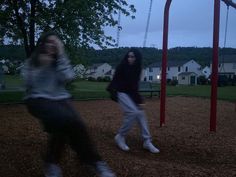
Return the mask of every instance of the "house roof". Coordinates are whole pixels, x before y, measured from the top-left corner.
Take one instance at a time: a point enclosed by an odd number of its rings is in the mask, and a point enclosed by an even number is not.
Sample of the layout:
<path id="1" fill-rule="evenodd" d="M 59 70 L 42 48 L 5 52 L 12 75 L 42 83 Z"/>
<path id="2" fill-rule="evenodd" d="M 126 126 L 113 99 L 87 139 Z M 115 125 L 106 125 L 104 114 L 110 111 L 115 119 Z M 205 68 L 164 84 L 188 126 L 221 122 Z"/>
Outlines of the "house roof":
<path id="1" fill-rule="evenodd" d="M 180 75 L 178 76 L 187 76 L 192 74 L 197 75 L 195 72 L 182 72 L 178 74 Z"/>
<path id="2" fill-rule="evenodd" d="M 96 63 L 87 68 L 90 69 L 95 69 L 100 66 L 104 64 L 105 63 Z"/>
<path id="3" fill-rule="evenodd" d="M 167 66 L 170 67 L 177 66 L 181 66 L 186 63 L 192 60 L 179 60 L 181 61 L 177 60 L 170 60 L 172 61 L 167 61 Z M 149 67 L 161 67 L 162 63 L 160 60 L 159 62 L 153 63 L 148 66 Z"/>

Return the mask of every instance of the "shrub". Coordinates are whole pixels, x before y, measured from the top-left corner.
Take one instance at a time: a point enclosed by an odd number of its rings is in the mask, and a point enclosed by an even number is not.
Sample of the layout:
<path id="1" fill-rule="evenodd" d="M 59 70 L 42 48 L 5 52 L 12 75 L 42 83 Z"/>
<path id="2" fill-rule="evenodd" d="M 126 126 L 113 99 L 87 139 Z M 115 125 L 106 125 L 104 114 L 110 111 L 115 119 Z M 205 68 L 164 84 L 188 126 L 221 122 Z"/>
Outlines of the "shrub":
<path id="1" fill-rule="evenodd" d="M 96 79 L 92 77 L 88 77 L 88 81 L 96 81 Z"/>
<path id="2" fill-rule="evenodd" d="M 97 80 L 97 81 L 102 82 L 103 80 L 103 78 L 102 77 L 98 77 Z"/>
<path id="3" fill-rule="evenodd" d="M 170 85 L 175 86 L 178 84 L 178 80 L 175 79 L 170 81 Z"/>
<path id="4" fill-rule="evenodd" d="M 105 76 L 103 79 L 104 82 L 110 82 L 111 80 L 112 79 L 108 76 Z"/>
<path id="5" fill-rule="evenodd" d="M 199 76 L 197 79 L 197 84 L 202 85 L 206 85 L 208 82 L 207 78 L 204 76 Z"/>

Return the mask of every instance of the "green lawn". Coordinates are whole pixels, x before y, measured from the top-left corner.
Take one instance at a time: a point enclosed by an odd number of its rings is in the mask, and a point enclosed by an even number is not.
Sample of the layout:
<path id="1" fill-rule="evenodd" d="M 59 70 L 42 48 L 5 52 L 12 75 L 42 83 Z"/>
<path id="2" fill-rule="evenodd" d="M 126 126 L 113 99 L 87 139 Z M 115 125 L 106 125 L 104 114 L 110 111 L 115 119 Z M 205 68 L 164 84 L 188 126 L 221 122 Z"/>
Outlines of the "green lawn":
<path id="1" fill-rule="evenodd" d="M 211 85 L 202 85 L 190 86 L 178 85 L 176 86 L 167 86 L 167 95 L 170 96 L 174 96 L 178 95 L 187 96 L 199 97 L 210 98 L 211 96 Z M 218 99 L 222 100 L 235 101 L 236 101 L 236 86 L 226 86 L 224 87 L 218 87 L 217 91 L 218 93 Z"/>
<path id="2" fill-rule="evenodd" d="M 6 86 L 9 88 L 14 88 L 21 87 L 23 86 L 23 82 L 22 78 L 18 75 L 12 75 L 14 76 L 10 75 L 6 75 L 5 74 L 4 79 L 6 83 Z"/>
<path id="3" fill-rule="evenodd" d="M 108 92 L 105 90 L 108 84 L 107 82 L 97 82 L 87 81 L 83 81 L 79 80 L 81 81 L 75 81 L 73 84 L 73 89 L 71 91 L 72 94 L 75 99 L 91 99 L 100 98 L 98 99 L 104 98 L 108 98 L 109 96 Z"/>
<path id="4" fill-rule="evenodd" d="M 84 81 L 78 80 L 74 82 L 73 81 L 73 85 L 71 91 L 72 94 L 75 99 L 96 99 L 109 98 L 109 96 L 105 89 L 108 84 L 107 82 L 100 82 Z M 18 76 L 7 76 L 5 77 L 6 81 L 6 86 L 7 90 L 3 92 L 0 92 L 0 102 L 4 103 L 13 102 L 19 102 L 21 101 L 23 96 L 23 92 L 18 90 L 17 88 L 22 88 L 23 82 L 22 84 L 22 79 Z M 182 86 L 178 85 L 176 86 L 167 86 L 167 96 L 174 96 L 178 95 L 187 96 L 201 97 L 210 98 L 211 89 L 210 85 L 187 86 Z M 225 87 L 218 87 L 218 99 L 226 100 L 231 101 L 235 101 L 236 99 L 236 86 L 229 86 Z M 160 85 L 156 84 L 153 86 L 156 88 L 160 88 Z"/>

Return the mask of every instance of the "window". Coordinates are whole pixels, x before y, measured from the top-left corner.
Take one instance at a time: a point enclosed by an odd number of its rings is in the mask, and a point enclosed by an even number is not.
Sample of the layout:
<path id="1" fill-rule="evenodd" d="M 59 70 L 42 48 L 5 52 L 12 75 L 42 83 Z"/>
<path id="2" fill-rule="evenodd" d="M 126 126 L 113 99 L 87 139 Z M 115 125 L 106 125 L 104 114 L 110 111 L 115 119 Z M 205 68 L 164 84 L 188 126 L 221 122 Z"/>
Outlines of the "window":
<path id="1" fill-rule="evenodd" d="M 185 80 L 185 76 L 182 76 L 182 80 Z"/>
<path id="2" fill-rule="evenodd" d="M 149 72 L 153 72 L 153 68 L 151 67 L 149 67 Z"/>
<path id="3" fill-rule="evenodd" d="M 153 77 L 151 76 L 149 76 L 149 81 L 152 81 L 153 79 Z"/>
<path id="4" fill-rule="evenodd" d="M 178 68 L 178 72 L 180 72 L 181 67 L 179 65 Z"/>
<path id="5" fill-rule="evenodd" d="M 188 67 L 187 68 L 186 66 L 185 71 L 188 72 Z"/>
<path id="6" fill-rule="evenodd" d="M 170 67 L 167 67 L 168 71 L 170 71 Z"/>

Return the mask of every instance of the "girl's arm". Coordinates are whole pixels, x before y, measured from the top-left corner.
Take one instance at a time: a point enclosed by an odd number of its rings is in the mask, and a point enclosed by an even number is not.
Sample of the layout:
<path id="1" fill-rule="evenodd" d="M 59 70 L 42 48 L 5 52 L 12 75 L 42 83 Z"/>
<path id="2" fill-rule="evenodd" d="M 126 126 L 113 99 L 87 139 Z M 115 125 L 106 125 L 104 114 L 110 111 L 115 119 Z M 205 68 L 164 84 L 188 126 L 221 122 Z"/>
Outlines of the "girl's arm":
<path id="1" fill-rule="evenodd" d="M 75 74 L 73 70 L 69 60 L 65 54 L 61 55 L 60 55 L 56 62 L 56 67 L 57 77 L 60 83 L 61 82 L 66 83 L 71 81 L 75 78 Z"/>
<path id="2" fill-rule="evenodd" d="M 24 63 L 24 64 L 21 70 L 21 73 L 20 73 L 24 81 L 24 84 L 26 87 L 27 90 L 31 85 L 32 81 L 31 77 L 32 79 L 32 74 L 30 64 L 30 59 L 27 59 Z"/>

